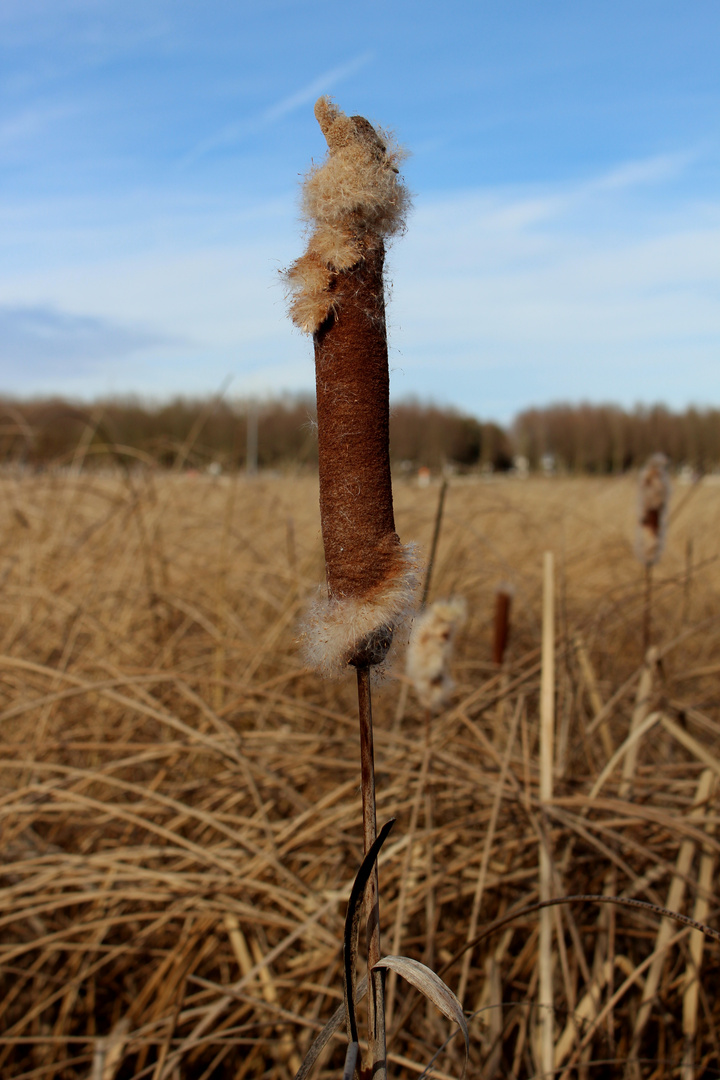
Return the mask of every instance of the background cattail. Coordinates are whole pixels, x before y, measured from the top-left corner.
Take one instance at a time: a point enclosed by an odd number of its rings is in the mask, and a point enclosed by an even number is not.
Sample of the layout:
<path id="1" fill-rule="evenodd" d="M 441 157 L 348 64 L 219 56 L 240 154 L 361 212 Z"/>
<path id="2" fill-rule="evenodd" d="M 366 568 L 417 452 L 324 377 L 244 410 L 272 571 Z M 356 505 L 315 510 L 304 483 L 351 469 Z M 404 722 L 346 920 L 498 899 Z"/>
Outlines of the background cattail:
<path id="1" fill-rule="evenodd" d="M 454 640 L 458 629 L 466 618 L 466 600 L 460 596 L 446 600 L 439 600 L 427 607 L 414 621 L 407 653 L 406 670 L 421 704 L 430 711 L 437 712 L 445 705 L 454 686 L 449 669 Z"/>
<path id="2" fill-rule="evenodd" d="M 661 557 L 665 541 L 670 495 L 670 482 L 668 472 L 668 459 L 663 453 L 657 453 L 651 456 L 639 476 L 638 489 L 638 522 L 636 544 L 636 553 L 641 562 L 647 567 L 653 566 Z"/>
<path id="3" fill-rule="evenodd" d="M 502 665 L 510 635 L 513 589 L 511 585 L 503 584 L 498 587 L 495 594 L 493 629 L 493 663 L 498 666 Z"/>
<path id="4" fill-rule="evenodd" d="M 300 329 L 313 334 L 316 367 L 321 521 L 325 555 L 328 598 L 314 608 L 305 635 L 307 658 L 322 674 L 338 674 L 349 664 L 364 667 L 384 660 L 395 628 L 411 606 L 416 572 L 414 549 L 402 546 L 395 531 L 389 459 L 389 376 L 384 301 L 384 239 L 402 230 L 410 198 L 396 171 L 401 154 L 362 117 L 348 117 L 324 96 L 315 105 L 315 113 L 330 149 L 325 163 L 310 172 L 303 187 L 303 212 L 312 227 L 307 250 L 287 272 L 291 318 Z"/>
<path id="5" fill-rule="evenodd" d="M 652 617 L 652 569 L 661 557 L 665 541 L 670 497 L 670 484 L 668 472 L 668 460 L 664 454 L 658 453 L 651 456 L 640 475 L 638 485 L 638 501 L 636 553 L 645 568 L 645 589 L 642 638 L 644 655 L 648 651 L 651 641 Z"/>

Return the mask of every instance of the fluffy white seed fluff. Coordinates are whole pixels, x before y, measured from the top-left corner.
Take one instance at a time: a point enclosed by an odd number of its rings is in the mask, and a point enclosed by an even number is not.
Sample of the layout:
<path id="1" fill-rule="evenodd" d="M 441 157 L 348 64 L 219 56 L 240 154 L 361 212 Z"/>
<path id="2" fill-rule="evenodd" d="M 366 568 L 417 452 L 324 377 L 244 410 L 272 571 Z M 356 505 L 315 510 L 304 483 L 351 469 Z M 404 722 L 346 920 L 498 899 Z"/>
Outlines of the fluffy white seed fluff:
<path id="1" fill-rule="evenodd" d="M 292 321 L 305 333 L 314 333 L 333 310 L 333 295 L 330 286 L 332 275 L 352 268 L 362 259 L 364 238 L 370 235 L 387 239 L 403 230 L 410 203 L 409 193 L 399 177 L 398 166 L 406 155 L 387 134 L 377 132 L 363 117 L 348 117 L 326 96 L 316 102 L 315 113 L 328 143 L 328 154 L 322 164 L 311 169 L 304 182 L 302 193 L 302 213 L 311 228 L 306 252 L 285 273 Z"/>
<path id="2" fill-rule="evenodd" d="M 466 601 L 461 596 L 447 600 L 437 601 L 431 605 L 414 620 L 407 653 L 406 670 L 422 705 L 434 712 L 438 711 L 446 704 L 454 685 L 449 670 L 455 636 L 466 617 Z"/>
<path id="3" fill-rule="evenodd" d="M 313 604 L 306 619 L 301 642 L 306 663 L 324 677 L 338 677 L 345 672 L 351 657 L 356 653 L 360 642 L 381 627 L 389 627 L 395 634 L 413 610 L 418 582 L 418 563 L 416 546 L 412 544 L 402 547 L 400 571 L 379 587 L 362 597 L 320 598 Z"/>

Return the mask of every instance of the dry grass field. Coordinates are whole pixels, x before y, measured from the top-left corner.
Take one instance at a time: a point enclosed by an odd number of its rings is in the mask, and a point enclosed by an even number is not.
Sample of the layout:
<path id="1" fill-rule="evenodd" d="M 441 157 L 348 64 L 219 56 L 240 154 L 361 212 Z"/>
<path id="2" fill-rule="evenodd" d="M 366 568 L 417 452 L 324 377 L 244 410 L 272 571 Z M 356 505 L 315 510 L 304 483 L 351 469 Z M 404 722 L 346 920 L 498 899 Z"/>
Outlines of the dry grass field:
<path id="1" fill-rule="evenodd" d="M 324 577 L 314 477 L 216 478 L 146 471 L 126 475 L 4 474 L 0 610 L 1 729 L 0 1077 L 45 1080 L 292 1078 L 314 1037 L 342 1000 L 341 940 L 348 891 L 362 857 L 355 679 L 325 684 L 305 669 L 296 644 L 300 614 Z M 720 487 L 707 482 L 673 491 L 667 550 L 655 573 L 653 632 L 661 662 L 643 675 L 643 571 L 633 554 L 634 480 L 555 479 L 454 481 L 448 492 L 430 598 L 465 595 L 469 617 L 457 641 L 452 704 L 427 726 L 398 663 L 373 692 L 379 819 L 398 818 L 380 861 L 383 949 L 419 958 L 439 970 L 472 1014 L 470 1077 L 538 1076 L 538 912 L 520 914 L 458 958 L 464 945 L 494 920 L 537 902 L 540 843 L 553 850 L 554 894 L 604 893 L 669 906 L 716 926 L 720 897 L 714 870 L 720 842 L 714 786 L 720 767 Z M 553 907 L 555 1076 L 708 1077 L 720 1075 L 720 944 L 648 911 L 586 901 Z M 418 1077 L 433 1058 L 435 1076 L 460 1076 L 462 1047 L 449 1022 L 400 981 L 389 1006 L 390 1076 Z M 555 797 L 539 806 L 538 732 L 542 565 L 546 549 L 556 556 Z M 439 487 L 395 486 L 398 532 L 428 550 Z M 494 591 L 503 582 L 514 587 L 513 628 L 503 670 L 490 663 Z M 345 1041 L 338 1035 L 313 1074 L 339 1077 Z M 623 750 L 633 720 L 638 739 Z"/>

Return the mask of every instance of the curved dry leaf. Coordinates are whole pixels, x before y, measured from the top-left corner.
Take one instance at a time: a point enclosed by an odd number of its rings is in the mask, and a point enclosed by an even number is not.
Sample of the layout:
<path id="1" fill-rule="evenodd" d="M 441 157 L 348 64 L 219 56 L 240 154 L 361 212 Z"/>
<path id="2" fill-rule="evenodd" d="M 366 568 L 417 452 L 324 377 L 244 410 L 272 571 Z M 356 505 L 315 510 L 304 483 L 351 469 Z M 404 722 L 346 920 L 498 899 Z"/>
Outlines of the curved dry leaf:
<path id="1" fill-rule="evenodd" d="M 358 1052 L 357 1024 L 355 1018 L 355 1007 L 367 993 L 367 975 L 363 976 L 355 986 L 355 971 L 357 959 L 357 931 L 365 888 L 378 854 L 394 824 L 396 818 L 391 818 L 382 828 L 375 841 L 364 858 L 353 884 L 346 917 L 344 939 L 345 1001 L 338 1008 L 311 1045 L 301 1066 L 295 1076 L 295 1080 L 305 1080 L 322 1051 L 349 1016 L 351 1032 L 348 1054 L 354 1045 Z"/>
<path id="2" fill-rule="evenodd" d="M 335 1012 L 311 1045 L 301 1066 L 295 1076 L 294 1080 L 306 1080 L 314 1064 L 335 1033 L 341 1029 L 345 1023 L 346 1017 L 346 1007 L 344 1001 Z M 367 991 L 367 975 L 363 975 L 358 982 L 355 991 L 355 998 L 356 1004 L 362 1001 Z"/>
<path id="3" fill-rule="evenodd" d="M 390 955 L 382 958 L 373 968 L 383 968 L 394 971 L 422 993 L 449 1019 L 458 1024 L 463 1033 L 465 1044 L 465 1061 L 462 1075 L 464 1080 L 469 1054 L 469 1033 L 462 1007 L 457 997 L 436 973 L 421 962 L 407 957 Z"/>
<path id="4" fill-rule="evenodd" d="M 358 1042 L 358 1032 L 355 1011 L 355 983 L 357 963 L 357 947 L 358 929 L 365 890 L 380 850 L 393 826 L 396 818 L 390 818 L 382 828 L 365 856 L 353 883 L 346 916 L 344 936 L 344 994 L 349 1026 L 349 1041 Z"/>

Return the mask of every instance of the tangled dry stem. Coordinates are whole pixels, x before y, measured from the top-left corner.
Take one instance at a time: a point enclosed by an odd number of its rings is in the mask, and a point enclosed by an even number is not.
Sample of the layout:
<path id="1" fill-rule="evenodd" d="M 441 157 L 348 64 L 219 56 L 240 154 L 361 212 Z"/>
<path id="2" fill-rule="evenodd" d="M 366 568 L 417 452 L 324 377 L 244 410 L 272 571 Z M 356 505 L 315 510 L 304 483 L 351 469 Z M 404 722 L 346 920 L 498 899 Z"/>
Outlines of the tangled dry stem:
<path id="1" fill-rule="evenodd" d="M 298 659 L 294 627 L 323 567 L 314 502 L 316 478 L 228 480 L 143 473 L 130 476 L 0 476 L 5 506 L 0 611 L 2 877 L 0 1072 L 10 1080 L 86 1080 L 96 1068 L 115 1080 L 149 1077 L 290 1079 L 316 1033 L 342 999 L 341 941 L 349 884 L 362 858 L 353 686 L 316 680 Z M 388 679 L 374 701 L 380 821 L 398 817 L 380 865 L 384 939 L 402 914 L 398 951 L 441 967 L 464 946 L 480 872 L 484 869 L 478 928 L 538 897 L 539 550 L 555 549 L 564 590 L 558 625 L 556 783 L 550 819 L 559 893 L 616 893 L 666 905 L 684 843 L 693 846 L 681 909 L 692 916 L 703 903 L 713 926 L 720 903 L 712 862 L 720 855 L 717 802 L 695 803 L 702 774 L 719 767 L 717 538 L 720 519 L 714 488 L 702 485 L 671 530 L 655 593 L 663 676 L 654 681 L 629 799 L 621 794 L 622 758 L 593 794 L 608 759 L 601 737 L 604 716 L 616 750 L 630 730 L 642 661 L 639 635 L 643 598 L 633 554 L 630 480 L 479 483 L 450 489 L 436 568 L 436 591 L 468 596 L 468 621 L 457 646 L 453 700 L 431 727 L 432 753 L 427 764 L 420 711 L 411 701 L 396 724 L 401 683 Z M 629 1048 L 660 925 L 646 912 L 599 910 L 588 904 L 562 911 L 558 925 L 554 1032 L 561 1076 L 577 1052 L 596 1077 L 616 1077 Z M 472 1012 L 471 1071 L 489 1077 L 533 1077 L 537 916 L 523 917 L 484 941 L 473 952 L 464 1004 Z M 666 1076 L 689 1060 L 700 1078 L 718 1068 L 720 952 L 704 946 L 698 983 L 688 976 L 696 953 L 689 930 L 673 930 L 638 1055 L 641 1076 Z M 392 1076 L 415 1077 L 449 1036 L 449 1025 L 399 984 L 388 1044 Z M 429 546 L 437 493 L 401 484 L 396 491 L 398 525 Z M 500 576 L 515 583 L 513 632 L 502 673 L 491 662 L 493 597 Z M 681 619 L 687 536 L 695 537 L 691 606 Z M 439 1075 L 460 1075 L 452 1041 L 436 1063 Z M 320 1065 L 337 1075 L 345 1050 L 340 1038 Z M 509 717 L 518 715 L 517 737 L 508 750 Z M 294 521 L 295 549 L 287 549 L 287 519 Z M 578 663 L 578 633 L 592 669 Z M 443 976 L 456 990 L 459 962 Z"/>

